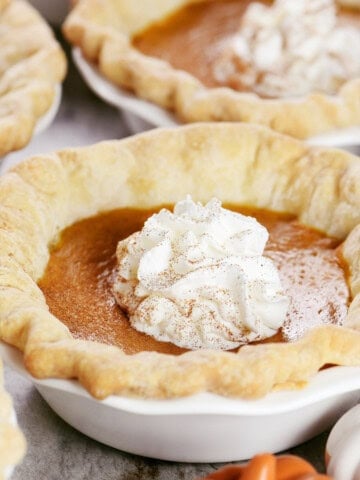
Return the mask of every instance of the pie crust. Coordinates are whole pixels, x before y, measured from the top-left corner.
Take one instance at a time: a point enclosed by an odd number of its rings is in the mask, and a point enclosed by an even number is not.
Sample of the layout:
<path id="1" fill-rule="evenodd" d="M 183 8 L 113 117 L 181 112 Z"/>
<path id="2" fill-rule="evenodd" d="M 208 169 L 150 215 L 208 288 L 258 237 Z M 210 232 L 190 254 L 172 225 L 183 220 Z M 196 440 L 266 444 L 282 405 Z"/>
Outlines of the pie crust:
<path id="1" fill-rule="evenodd" d="M 105 77 L 119 86 L 131 89 L 139 97 L 153 102 L 174 112 L 182 122 L 211 121 L 240 121 L 264 124 L 278 131 L 300 138 L 306 138 L 330 130 L 360 124 L 360 78 L 354 79 L 345 83 L 335 96 L 318 93 L 314 93 L 298 99 L 265 100 L 255 94 L 243 93 L 227 88 L 207 88 L 197 79 L 189 73 L 173 68 L 169 63 L 154 57 L 146 56 L 133 46 L 131 42 L 132 37 L 157 20 L 161 19 L 183 6 L 200 1 L 198 0 L 150 0 L 139 9 L 136 2 L 130 2 L 126 0 L 110 0 L 106 2 L 99 0 L 84 0 L 78 2 L 66 20 L 64 26 L 64 34 L 73 45 L 80 47 L 83 54 L 88 60 L 96 64 L 99 70 Z M 356 5 L 360 5 L 359 0 L 355 0 Z M 349 3 L 345 0 L 341 0 L 345 4 Z"/>
<path id="2" fill-rule="evenodd" d="M 52 104 L 56 91 L 55 87 L 64 79 L 66 68 L 66 59 L 50 28 L 41 17 L 37 11 L 24 0 L 0 0 L 0 146 L 0 158 L 8 152 L 22 148 L 29 142 L 38 119 L 45 114 Z"/>
<path id="3" fill-rule="evenodd" d="M 352 8 L 353 9 L 359 10 L 360 8 L 360 1 L 358 0 L 341 0 L 341 5 Z"/>
<path id="4" fill-rule="evenodd" d="M 5 480 L 9 478 L 9 473 L 14 466 L 19 463 L 24 455 L 26 446 L 24 436 L 16 424 L 15 416 L 10 395 L 3 389 L 3 373 L 2 364 L 0 360 L 0 480 Z"/>
<path id="5" fill-rule="evenodd" d="M 103 142 L 89 147 L 64 150 L 53 154 L 34 157 L 15 167 L 0 178 L 0 338 L 23 351 L 25 365 L 33 375 L 39 378 L 55 377 L 76 378 L 98 399 L 113 393 L 132 396 L 164 398 L 184 396 L 205 390 L 228 396 L 245 397 L 260 397 L 272 390 L 300 387 L 325 364 L 360 365 L 360 163 L 358 158 L 343 151 L 310 148 L 299 141 L 274 132 L 265 127 L 233 123 L 204 124 L 171 129 L 156 130 L 124 140 Z M 178 356 L 147 352 L 127 356 L 120 348 L 90 341 L 74 339 L 65 325 L 50 313 L 43 294 L 36 282 L 42 277 L 49 258 L 49 247 L 56 242 L 60 231 L 79 220 L 115 208 L 150 208 L 175 202 L 185 197 L 189 192 L 196 201 L 204 202 L 215 196 L 227 204 L 245 205 L 293 214 L 304 224 L 315 227 L 336 238 L 344 239 L 343 256 L 349 267 L 349 280 L 353 299 L 344 326 L 324 326 L 313 329 L 298 342 L 244 346 L 236 353 L 205 350 L 188 352 Z"/>

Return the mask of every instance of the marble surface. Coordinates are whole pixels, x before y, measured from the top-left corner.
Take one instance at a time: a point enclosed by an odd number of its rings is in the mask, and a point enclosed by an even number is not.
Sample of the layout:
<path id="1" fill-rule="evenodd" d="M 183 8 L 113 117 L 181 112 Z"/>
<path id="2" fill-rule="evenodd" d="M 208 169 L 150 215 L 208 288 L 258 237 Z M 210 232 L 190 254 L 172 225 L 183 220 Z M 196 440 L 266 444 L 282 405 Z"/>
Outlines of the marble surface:
<path id="1" fill-rule="evenodd" d="M 146 480 L 155 479 L 171 480 L 186 479 L 192 480 L 206 474 L 219 466 L 210 464 L 179 464 L 138 457 L 108 447 L 90 439 L 75 430 L 59 418 L 46 404 L 30 382 L 8 368 L 6 368 L 6 386 L 13 397 L 19 423 L 27 439 L 28 445 L 27 455 L 21 465 L 16 468 L 12 480 L 45 480 L 115 479 L 131 480 L 140 479 Z M 120 113 L 97 98 L 90 92 L 70 62 L 69 73 L 64 85 L 62 102 L 54 123 L 43 133 L 34 138 L 28 147 L 7 157 L 2 166 L 2 171 L 6 170 L 9 166 L 33 154 L 44 153 L 67 146 L 84 145 L 111 138 L 120 138 L 128 135 L 129 131 Z M 300 455 L 312 462 L 320 472 L 324 470 L 324 450 L 328 432 L 324 433 L 310 441 L 291 450 L 292 453 Z"/>

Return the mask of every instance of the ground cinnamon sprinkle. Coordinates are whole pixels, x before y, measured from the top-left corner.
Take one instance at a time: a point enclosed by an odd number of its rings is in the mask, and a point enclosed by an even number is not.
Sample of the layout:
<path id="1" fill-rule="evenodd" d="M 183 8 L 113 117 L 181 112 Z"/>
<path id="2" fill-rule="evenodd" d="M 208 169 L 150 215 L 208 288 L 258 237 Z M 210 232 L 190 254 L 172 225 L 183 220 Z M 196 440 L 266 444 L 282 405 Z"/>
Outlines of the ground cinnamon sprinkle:
<path id="1" fill-rule="evenodd" d="M 115 254 L 117 242 L 141 228 L 144 222 L 155 211 L 149 210 L 122 209 L 105 213 L 76 223 L 63 232 L 60 242 L 54 247 L 45 273 L 39 284 L 44 293 L 51 312 L 67 325 L 75 337 L 89 339 L 120 346 L 128 354 L 146 350 L 157 351 L 164 353 L 182 354 L 185 350 L 168 343 L 160 342 L 132 328 L 126 316 L 115 303 L 110 284 L 112 271 L 115 265 Z M 236 207 L 235 210 L 248 215 L 252 215 L 269 230 L 270 236 L 265 252 L 275 263 L 280 272 L 280 277 L 286 293 L 292 297 L 292 304 L 282 332 L 271 340 L 293 340 L 303 333 L 303 329 L 323 322 L 340 324 L 345 317 L 349 300 L 349 291 L 346 281 L 346 273 L 339 255 L 338 242 L 300 224 L 290 217 L 267 211 Z"/>

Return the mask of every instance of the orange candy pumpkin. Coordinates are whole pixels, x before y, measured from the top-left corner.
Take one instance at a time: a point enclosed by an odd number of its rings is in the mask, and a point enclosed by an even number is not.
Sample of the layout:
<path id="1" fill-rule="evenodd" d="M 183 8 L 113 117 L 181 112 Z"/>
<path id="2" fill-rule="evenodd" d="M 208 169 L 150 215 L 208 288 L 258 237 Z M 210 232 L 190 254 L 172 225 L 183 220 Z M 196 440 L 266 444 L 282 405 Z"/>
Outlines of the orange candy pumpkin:
<path id="1" fill-rule="evenodd" d="M 253 457 L 247 464 L 237 465 L 230 465 L 222 468 L 212 473 L 202 480 L 331 480 L 331 477 L 318 473 L 311 464 L 299 457 L 291 455 L 276 456 L 266 453 Z"/>

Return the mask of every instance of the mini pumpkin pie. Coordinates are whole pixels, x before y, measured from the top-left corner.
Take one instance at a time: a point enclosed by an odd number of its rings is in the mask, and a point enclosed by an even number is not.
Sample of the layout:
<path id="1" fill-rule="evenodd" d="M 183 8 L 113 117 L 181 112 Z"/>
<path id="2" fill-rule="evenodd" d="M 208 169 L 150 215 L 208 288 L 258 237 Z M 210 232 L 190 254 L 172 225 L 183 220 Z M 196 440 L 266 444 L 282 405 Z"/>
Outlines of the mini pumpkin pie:
<path id="1" fill-rule="evenodd" d="M 54 100 L 57 86 L 64 78 L 66 67 L 65 55 L 56 40 L 50 28 L 33 7 L 23 0 L 0 0 L 0 157 L 11 151 L 21 148 L 27 144 L 31 137 L 36 123 L 50 108 Z"/>
<path id="2" fill-rule="evenodd" d="M 335 5 L 334 0 L 281 0 L 256 2 L 249 0 L 152 0 L 140 9 L 136 3 L 123 0 L 83 0 L 78 2 L 64 24 L 65 35 L 73 45 L 80 47 L 85 58 L 94 63 L 105 77 L 115 84 L 133 91 L 139 97 L 153 102 L 174 112 L 182 122 L 210 121 L 240 121 L 264 124 L 278 131 L 300 138 L 305 138 L 330 130 L 360 124 L 359 100 L 360 96 L 360 15 L 353 2 L 351 9 L 346 2 Z"/>
<path id="3" fill-rule="evenodd" d="M 0 311 L 1 339 L 23 351 L 25 365 L 35 377 L 77 378 L 98 399 L 111 394 L 163 398 L 184 396 L 205 390 L 228 396 L 254 398 L 278 389 L 302 387 L 321 367 L 332 365 L 360 365 L 359 298 L 360 252 L 360 163 L 358 158 L 342 151 L 313 149 L 296 140 L 259 126 L 232 123 L 204 124 L 170 130 L 157 130 L 131 138 L 32 158 L 17 166 L 0 178 Z M 136 301 L 155 296 L 166 288 L 166 263 L 176 272 L 179 292 L 194 292 L 205 300 L 200 309 L 195 302 L 184 302 L 183 312 L 194 313 L 204 327 L 201 334 L 209 338 L 220 332 L 211 301 L 214 297 L 226 300 L 215 307 L 228 328 L 223 329 L 228 340 L 238 315 L 234 308 L 247 311 L 246 295 L 256 299 L 255 327 L 242 328 L 238 346 L 199 345 L 177 344 L 171 337 L 159 339 L 132 326 L 132 301 L 119 305 L 114 299 L 122 292 L 113 285 L 128 281 L 123 300 L 132 289 L 137 294 Z M 146 252 L 134 233 L 150 226 L 145 220 L 155 212 L 185 236 L 178 235 L 175 247 L 183 245 L 188 253 L 182 263 L 174 262 L 170 254 L 167 229 L 151 230 L 147 244 L 153 247 L 153 254 L 137 268 L 138 250 Z M 220 208 L 216 200 L 209 203 L 205 217 L 210 219 L 210 227 L 203 228 L 201 203 L 209 202 L 214 196 L 230 209 L 258 218 L 259 225 L 255 229 L 229 221 L 235 213 L 230 211 L 219 221 L 214 216 Z M 224 258 L 223 248 L 236 250 L 239 243 L 245 248 L 241 262 L 229 255 L 230 275 L 217 293 L 211 288 L 223 279 L 222 264 L 213 260 Z M 191 229 L 183 204 L 177 205 L 175 213 L 187 221 L 179 225 L 170 210 L 160 210 L 184 200 L 192 194 L 191 216 L 200 221 Z M 209 288 L 198 289 L 197 271 L 186 272 L 187 266 L 198 261 L 212 279 Z M 243 276 L 251 282 L 248 289 L 235 289 L 236 302 L 228 303 L 228 292 Z M 257 332 L 257 312 L 268 318 L 266 335 L 252 335 L 251 330 Z M 266 264 L 271 261 L 277 266 L 284 291 L 273 274 L 268 284 Z M 284 313 L 284 297 L 295 298 L 280 329 L 277 316 Z M 146 308 L 140 318 L 147 322 L 146 312 L 155 312 L 155 326 L 165 322 L 160 310 Z M 159 275 L 151 291 L 146 263 Z M 207 257 L 194 236 L 196 229 L 211 254 Z M 192 285 L 182 285 L 181 273 L 191 274 Z M 271 234 L 263 253 L 264 225 Z M 268 301 L 280 302 L 278 310 L 268 310 Z M 142 283 L 136 284 L 135 271 L 141 272 Z M 132 253 L 133 259 L 128 260 L 121 254 L 125 251 Z M 207 241 L 211 231 L 216 233 L 216 241 Z M 306 291 L 313 288 L 313 299 Z"/>
<path id="4" fill-rule="evenodd" d="M 16 417 L 13 408 L 11 399 L 9 395 L 3 388 L 3 374 L 2 363 L 0 363 L 1 386 L 0 387 L 0 480 L 8 480 L 14 468 L 21 460 L 25 452 L 25 440 L 16 422 Z"/>

